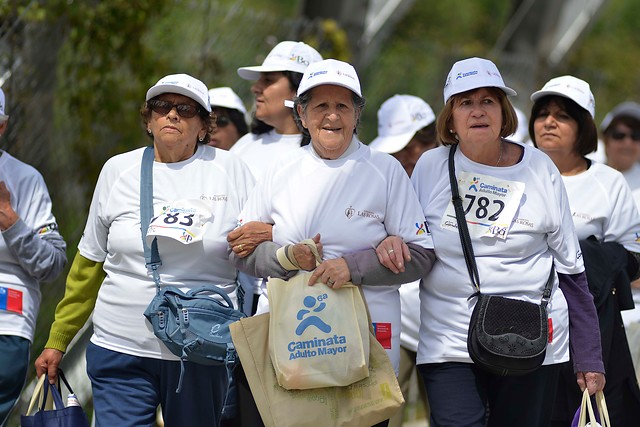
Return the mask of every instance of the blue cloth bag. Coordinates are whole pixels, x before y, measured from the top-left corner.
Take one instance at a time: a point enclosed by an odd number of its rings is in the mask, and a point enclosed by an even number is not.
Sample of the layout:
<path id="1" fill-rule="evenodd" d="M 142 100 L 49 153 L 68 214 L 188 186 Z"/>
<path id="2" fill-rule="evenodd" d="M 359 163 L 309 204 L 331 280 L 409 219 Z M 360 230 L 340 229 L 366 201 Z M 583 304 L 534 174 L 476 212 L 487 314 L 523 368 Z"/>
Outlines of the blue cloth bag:
<path id="1" fill-rule="evenodd" d="M 85 413 L 81 406 L 65 406 L 62 400 L 61 391 L 54 385 L 50 384 L 48 376 L 44 375 L 44 381 L 39 382 L 34 394 L 33 402 L 39 398 L 36 394 L 42 394 L 42 401 L 37 410 L 33 415 L 29 415 L 32 409 L 28 410 L 26 415 L 21 415 L 20 427 L 89 427 L 89 423 Z M 74 393 L 62 373 L 60 371 L 59 375 L 68 389 L 70 393 Z M 47 402 L 49 393 L 53 399 L 53 408 L 48 407 Z"/>

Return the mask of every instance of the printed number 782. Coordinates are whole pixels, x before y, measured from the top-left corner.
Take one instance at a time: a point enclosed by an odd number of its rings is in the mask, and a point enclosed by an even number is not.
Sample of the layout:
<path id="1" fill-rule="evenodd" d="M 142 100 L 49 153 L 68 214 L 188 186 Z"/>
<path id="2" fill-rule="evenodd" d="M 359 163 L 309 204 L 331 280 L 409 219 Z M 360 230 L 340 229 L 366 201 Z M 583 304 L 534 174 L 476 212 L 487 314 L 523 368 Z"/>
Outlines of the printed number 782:
<path id="1" fill-rule="evenodd" d="M 492 201 L 488 198 L 483 196 L 479 197 L 472 195 L 467 194 L 464 198 L 469 200 L 468 204 L 464 211 L 465 215 L 470 212 L 474 205 L 477 206 L 475 210 L 475 217 L 479 219 L 483 219 L 487 217 L 489 221 L 496 221 L 504 208 L 504 203 L 499 200 L 492 200 Z M 497 211 L 494 205 L 492 208 L 496 211 L 492 213 L 489 212 L 490 204 L 497 205 Z"/>

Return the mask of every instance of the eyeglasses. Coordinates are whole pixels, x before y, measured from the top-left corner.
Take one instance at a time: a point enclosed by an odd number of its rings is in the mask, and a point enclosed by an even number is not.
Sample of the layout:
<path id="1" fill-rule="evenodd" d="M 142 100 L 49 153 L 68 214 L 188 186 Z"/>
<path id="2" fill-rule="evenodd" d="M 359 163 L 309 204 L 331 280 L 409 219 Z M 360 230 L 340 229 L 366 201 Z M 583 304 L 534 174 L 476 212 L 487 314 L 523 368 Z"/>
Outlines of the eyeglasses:
<path id="1" fill-rule="evenodd" d="M 621 131 L 615 130 L 613 130 L 610 134 L 611 138 L 619 141 L 624 139 L 628 137 L 632 139 L 635 142 L 640 142 L 640 130 L 634 130 L 629 133 Z"/>
<path id="2" fill-rule="evenodd" d="M 147 102 L 148 107 L 153 111 L 161 115 L 166 115 L 175 107 L 178 115 L 183 118 L 192 118 L 199 113 L 201 109 L 199 106 L 195 106 L 188 104 L 174 104 L 170 102 L 166 101 L 158 100 L 151 100 Z"/>

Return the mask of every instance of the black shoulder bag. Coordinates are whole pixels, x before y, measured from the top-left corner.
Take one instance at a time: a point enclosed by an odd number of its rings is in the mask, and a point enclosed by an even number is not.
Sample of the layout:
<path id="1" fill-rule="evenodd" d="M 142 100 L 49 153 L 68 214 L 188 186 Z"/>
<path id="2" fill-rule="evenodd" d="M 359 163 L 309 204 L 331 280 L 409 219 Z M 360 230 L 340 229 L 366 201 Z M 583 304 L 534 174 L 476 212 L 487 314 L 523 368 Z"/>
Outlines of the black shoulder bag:
<path id="1" fill-rule="evenodd" d="M 181 390 L 185 361 L 206 365 L 225 365 L 229 376 L 236 362 L 236 354 L 229 328 L 230 324 L 246 316 L 234 308 L 229 296 L 214 285 L 204 285 L 186 292 L 174 286 L 160 286 L 160 277 L 157 269 L 162 264 L 155 237 L 150 249 L 146 242 L 147 230 L 153 214 L 153 147 L 146 147 L 143 156 L 141 170 L 140 198 L 141 208 L 141 231 L 146 263 L 152 273 L 157 292 L 145 311 L 144 315 L 152 325 L 155 336 L 161 340 L 171 352 L 181 358 L 181 373 L 176 393 Z"/>
<path id="2" fill-rule="evenodd" d="M 545 357 L 548 338 L 548 325 L 547 306 L 550 299 L 554 275 L 553 265 L 544 290 L 540 305 L 525 301 L 500 296 L 483 294 L 480 290 L 480 282 L 470 237 L 455 175 L 454 156 L 456 145 L 452 145 L 449 154 L 448 164 L 451 189 L 461 243 L 470 279 L 475 291 L 468 299 L 476 297 L 477 301 L 471 317 L 468 330 L 467 345 L 469 354 L 474 363 L 483 369 L 497 375 L 522 375 L 532 372 L 542 365 Z"/>

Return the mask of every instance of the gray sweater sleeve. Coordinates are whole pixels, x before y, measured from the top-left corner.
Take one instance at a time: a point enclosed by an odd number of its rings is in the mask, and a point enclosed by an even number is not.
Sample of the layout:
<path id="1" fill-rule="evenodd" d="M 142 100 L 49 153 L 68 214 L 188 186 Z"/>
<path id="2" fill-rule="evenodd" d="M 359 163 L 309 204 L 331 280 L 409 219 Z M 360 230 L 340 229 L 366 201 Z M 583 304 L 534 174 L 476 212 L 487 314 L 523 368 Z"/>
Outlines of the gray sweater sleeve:
<path id="1" fill-rule="evenodd" d="M 27 226 L 21 218 L 16 223 L 6 230 L 1 233 L 11 253 L 17 260 L 20 266 L 32 277 L 36 280 L 46 282 L 53 281 L 61 273 L 65 266 L 67 261 L 66 254 L 66 243 L 60 234 L 56 231 L 47 233 L 40 236 L 32 229 Z"/>
<path id="2" fill-rule="evenodd" d="M 411 256 L 411 261 L 406 263 L 404 272 L 396 274 L 381 264 L 378 259 L 375 249 L 370 249 L 359 252 L 346 255 L 344 257 L 348 265 L 352 282 L 357 285 L 363 285 L 367 286 L 376 285 L 397 285 L 412 282 L 425 276 L 430 272 L 436 257 L 433 249 L 427 249 L 421 246 L 409 243 L 408 245 Z"/>
<path id="3" fill-rule="evenodd" d="M 255 277 L 274 277 L 282 279 L 287 279 L 293 277 L 298 271 L 288 271 L 283 268 L 277 259 L 276 252 L 281 246 L 271 241 L 266 241 L 259 244 L 253 252 L 246 257 L 242 258 L 237 257 L 233 251 L 230 258 L 238 270 Z"/>
<path id="4" fill-rule="evenodd" d="M 357 285 L 393 285 L 407 283 L 417 280 L 425 275 L 430 271 L 435 260 L 435 252 L 431 249 L 427 249 L 415 244 L 408 244 L 411 256 L 411 261 L 405 264 L 405 272 L 396 274 L 392 272 L 380 263 L 374 249 L 369 249 L 343 256 L 347 263 L 350 273 L 352 282 Z M 276 257 L 276 251 L 281 246 L 269 241 L 260 244 L 252 254 L 244 258 L 238 258 L 232 252 L 232 259 L 237 269 L 255 277 L 275 277 L 283 279 L 287 279 L 295 275 L 298 271 L 288 271 L 282 268 Z"/>

